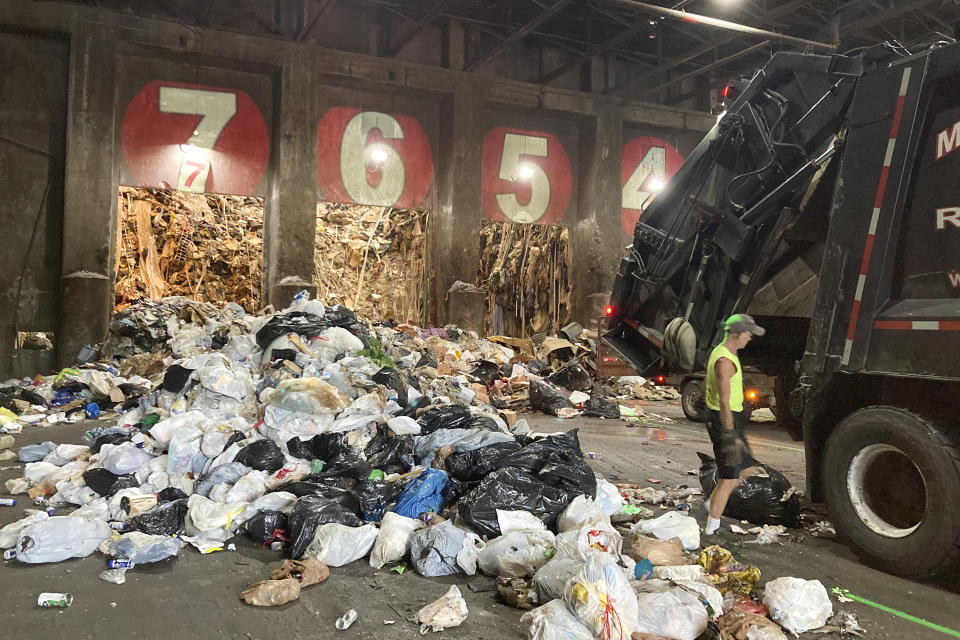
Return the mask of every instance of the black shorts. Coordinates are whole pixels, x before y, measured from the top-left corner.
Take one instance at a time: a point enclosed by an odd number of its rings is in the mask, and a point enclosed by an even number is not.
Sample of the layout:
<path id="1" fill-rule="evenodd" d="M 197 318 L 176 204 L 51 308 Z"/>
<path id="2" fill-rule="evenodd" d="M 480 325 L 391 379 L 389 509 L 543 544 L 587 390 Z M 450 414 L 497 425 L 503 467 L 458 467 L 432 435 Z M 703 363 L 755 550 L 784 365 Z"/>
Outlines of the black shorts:
<path id="1" fill-rule="evenodd" d="M 707 415 L 706 426 L 711 439 L 718 468 L 718 478 L 723 479 L 738 479 L 742 471 L 758 464 L 753 457 L 744 434 L 744 428 L 746 421 L 744 412 L 733 412 L 734 426 L 738 438 L 742 440 L 745 453 L 739 465 L 732 465 L 724 459 L 721 449 L 721 438 L 723 427 L 719 411 L 707 408 Z"/>

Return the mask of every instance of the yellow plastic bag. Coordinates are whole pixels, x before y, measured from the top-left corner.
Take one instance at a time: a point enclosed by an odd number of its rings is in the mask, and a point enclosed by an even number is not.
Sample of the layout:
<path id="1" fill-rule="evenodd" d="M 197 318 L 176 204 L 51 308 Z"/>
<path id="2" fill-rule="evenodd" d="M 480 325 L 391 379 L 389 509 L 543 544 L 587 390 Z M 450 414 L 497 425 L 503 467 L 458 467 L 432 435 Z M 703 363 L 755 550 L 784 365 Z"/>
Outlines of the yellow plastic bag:
<path id="1" fill-rule="evenodd" d="M 713 545 L 703 550 L 698 559 L 698 564 L 704 568 L 715 587 L 724 594 L 731 592 L 749 596 L 762 576 L 758 567 L 738 563 L 729 551 L 717 545 Z"/>

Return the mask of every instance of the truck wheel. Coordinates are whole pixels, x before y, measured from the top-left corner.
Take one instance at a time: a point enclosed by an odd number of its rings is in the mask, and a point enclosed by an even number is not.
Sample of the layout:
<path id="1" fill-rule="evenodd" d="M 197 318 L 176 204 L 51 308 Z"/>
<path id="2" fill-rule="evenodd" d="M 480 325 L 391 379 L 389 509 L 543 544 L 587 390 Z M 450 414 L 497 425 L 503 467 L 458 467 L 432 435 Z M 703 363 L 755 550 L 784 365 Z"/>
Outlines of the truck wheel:
<path id="1" fill-rule="evenodd" d="M 960 560 L 960 547 L 956 543 L 960 529 L 960 451 L 952 445 L 942 431 L 920 416 L 904 409 L 880 406 L 861 409 L 843 420 L 829 437 L 825 448 L 824 475 L 825 492 L 831 520 L 842 538 L 862 560 L 890 573 L 912 577 L 922 577 L 946 572 Z"/>
<path id="2" fill-rule="evenodd" d="M 690 421 L 703 423 L 706 422 L 706 409 L 704 384 L 702 380 L 696 379 L 691 379 L 684 384 L 681 391 L 681 404 L 684 414 Z"/>
<path id="3" fill-rule="evenodd" d="M 791 408 L 789 394 L 790 390 L 783 376 L 777 376 L 774 383 L 776 410 L 774 413 L 779 427 L 784 429 L 790 435 L 793 440 L 799 441 L 803 439 L 803 433 L 802 420 L 794 415 L 790 409 Z"/>

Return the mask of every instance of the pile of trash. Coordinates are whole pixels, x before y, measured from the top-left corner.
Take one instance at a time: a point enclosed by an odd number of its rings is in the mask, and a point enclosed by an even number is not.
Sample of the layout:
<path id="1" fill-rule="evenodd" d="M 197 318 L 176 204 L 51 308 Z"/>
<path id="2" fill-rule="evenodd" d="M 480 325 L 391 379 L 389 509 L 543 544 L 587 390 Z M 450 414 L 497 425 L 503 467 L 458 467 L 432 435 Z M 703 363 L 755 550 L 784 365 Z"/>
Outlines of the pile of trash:
<path id="1" fill-rule="evenodd" d="M 165 351 L 144 351 L 115 363 L 95 362 L 0 388 L 0 427 L 15 433 L 26 424 L 103 416 L 76 444 L 39 443 L 18 449 L 24 476 L 6 482 L 7 493 L 30 496 L 38 508 L 0 530 L 5 559 L 44 564 L 101 552 L 111 560 L 100 578 L 120 584 L 136 566 L 174 558 L 188 545 L 203 554 L 224 550 L 238 534 L 290 557 L 281 568 L 243 592 L 242 599 L 253 606 L 273 606 L 298 598 L 300 590 L 328 579 L 328 568 L 366 559 L 373 568 L 404 562 L 424 576 L 488 574 L 497 578 L 498 597 L 514 606 L 533 609 L 523 617 L 532 638 L 629 638 L 632 634 L 694 640 L 712 620 L 730 627 L 733 638 L 781 638 L 779 627 L 758 613 L 760 604 L 750 599 L 760 570 L 737 564 L 727 551 L 712 546 L 697 556 L 701 536 L 695 519 L 675 509 L 655 518 L 635 505 L 644 501 L 678 508 L 698 490 L 667 490 L 663 497 L 634 495 L 595 475 L 583 457 L 576 430 L 551 435 L 537 434 L 510 410 L 499 385 L 526 390 L 531 408 L 560 416 L 617 404 L 596 390 L 580 405 L 504 344 L 480 340 L 453 329 L 424 331 L 404 326 L 367 326 L 345 307 L 327 307 L 301 293 L 288 310 L 255 318 L 235 306 L 218 311 L 181 299 L 137 303 L 115 319 L 115 326 L 142 327 L 150 340 L 130 332 L 122 350 L 156 349 L 165 335 Z M 792 632 L 822 625 L 833 607 L 805 580 L 775 587 L 768 584 L 764 601 L 771 617 Z M 419 612 L 423 630 L 458 626 L 467 616 L 466 603 L 455 587 Z M 624 522 L 630 521 L 627 540 L 610 521 Z"/>

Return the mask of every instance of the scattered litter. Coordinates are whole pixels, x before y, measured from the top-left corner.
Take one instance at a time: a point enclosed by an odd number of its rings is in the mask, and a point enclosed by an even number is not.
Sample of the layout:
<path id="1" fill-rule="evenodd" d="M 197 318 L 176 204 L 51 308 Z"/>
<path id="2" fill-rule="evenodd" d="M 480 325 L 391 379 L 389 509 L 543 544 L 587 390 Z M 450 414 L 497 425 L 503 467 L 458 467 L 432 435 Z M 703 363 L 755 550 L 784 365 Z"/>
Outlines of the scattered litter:
<path id="1" fill-rule="evenodd" d="M 769 609 L 771 618 L 792 633 L 797 634 L 823 626 L 833 612 L 832 604 L 825 588 L 819 580 L 807 580 L 791 577 L 781 577 L 767 583 L 764 592 L 763 603 Z"/>
<path id="2" fill-rule="evenodd" d="M 417 619 L 420 624 L 420 632 L 423 636 L 429 631 L 437 632 L 449 628 L 459 626 L 466 618 L 468 614 L 467 604 L 457 586 L 455 585 L 450 587 L 442 597 L 420 609 L 417 615 Z"/>
<path id="3" fill-rule="evenodd" d="M 335 627 L 339 630 L 346 630 L 358 619 L 358 615 L 355 609 L 350 609 L 341 616 L 341 617 L 336 620 Z"/>

